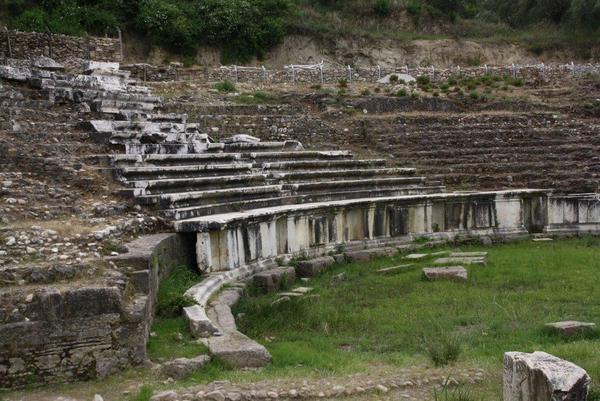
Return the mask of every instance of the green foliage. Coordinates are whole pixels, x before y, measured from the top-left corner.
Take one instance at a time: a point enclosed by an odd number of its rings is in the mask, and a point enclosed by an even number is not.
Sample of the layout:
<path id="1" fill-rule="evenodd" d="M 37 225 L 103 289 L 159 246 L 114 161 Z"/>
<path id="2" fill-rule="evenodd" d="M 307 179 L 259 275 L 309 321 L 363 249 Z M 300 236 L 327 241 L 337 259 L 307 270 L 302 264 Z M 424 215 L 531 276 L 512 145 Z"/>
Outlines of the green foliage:
<path id="1" fill-rule="evenodd" d="M 168 318 L 160 317 L 155 319 L 152 328 L 152 334 L 148 341 L 148 353 L 151 359 L 155 360 L 179 358 L 182 357 L 195 357 L 207 352 L 206 347 L 202 344 L 195 341 L 192 337 L 189 328 L 189 322 L 182 316 Z"/>
<path id="2" fill-rule="evenodd" d="M 381 17 L 385 17 L 389 16 L 392 12 L 393 6 L 391 0 L 376 0 L 374 6 L 374 11 L 377 15 Z"/>
<path id="3" fill-rule="evenodd" d="M 186 55 L 193 54 L 202 44 L 222 48 L 223 63 L 238 61 L 247 62 L 253 57 L 262 58 L 266 51 L 279 43 L 288 30 L 288 25 L 295 10 L 293 0 L 206 0 L 202 1 L 186 0 L 102 0 L 95 2 L 84 0 L 42 0 L 33 6 L 16 6 L 8 7 L 11 27 L 29 31 L 50 32 L 81 36 L 88 34 L 101 35 L 109 34 L 114 35 L 118 27 L 146 36 L 152 44 L 163 46 L 171 51 Z M 9 4 L 18 3 L 10 0 Z"/>
<path id="4" fill-rule="evenodd" d="M 348 81 L 345 79 L 340 79 L 338 82 L 338 87 L 342 89 L 346 89 L 348 86 Z"/>
<path id="5" fill-rule="evenodd" d="M 129 398 L 129 401 L 149 401 L 153 394 L 153 392 L 152 388 L 146 385 L 145 385 L 141 387 L 137 393 Z"/>
<path id="6" fill-rule="evenodd" d="M 248 93 L 244 93 L 239 96 L 236 96 L 231 99 L 235 102 L 242 104 L 263 104 L 276 103 L 279 99 L 275 96 L 263 91 L 256 91 L 250 94 Z"/>
<path id="7" fill-rule="evenodd" d="M 175 268 L 167 277 L 163 279 L 160 285 L 158 293 L 157 314 L 162 317 L 175 317 L 180 316 L 183 307 L 189 306 L 195 303 L 192 299 L 184 295 L 188 289 L 201 280 L 201 276 L 196 272 L 185 266 L 181 266 Z"/>
<path id="8" fill-rule="evenodd" d="M 399 97 L 405 97 L 407 96 L 407 92 L 406 89 L 402 88 L 403 89 L 399 89 L 396 93 L 396 96 Z"/>
<path id="9" fill-rule="evenodd" d="M 441 390 L 434 389 L 433 397 L 433 401 L 482 401 L 482 398 L 477 397 L 470 392 L 461 387 L 451 390 L 446 383 Z"/>
<path id="10" fill-rule="evenodd" d="M 231 81 L 225 80 L 226 81 L 222 81 L 215 83 L 214 88 L 221 92 L 235 92 L 236 90 L 235 84 Z"/>
<path id="11" fill-rule="evenodd" d="M 427 87 L 429 86 L 431 82 L 429 76 L 421 75 L 416 78 L 416 81 L 419 87 Z"/>
<path id="12" fill-rule="evenodd" d="M 480 98 L 480 94 L 475 90 L 472 90 L 469 94 L 469 96 L 471 99 L 478 100 Z"/>

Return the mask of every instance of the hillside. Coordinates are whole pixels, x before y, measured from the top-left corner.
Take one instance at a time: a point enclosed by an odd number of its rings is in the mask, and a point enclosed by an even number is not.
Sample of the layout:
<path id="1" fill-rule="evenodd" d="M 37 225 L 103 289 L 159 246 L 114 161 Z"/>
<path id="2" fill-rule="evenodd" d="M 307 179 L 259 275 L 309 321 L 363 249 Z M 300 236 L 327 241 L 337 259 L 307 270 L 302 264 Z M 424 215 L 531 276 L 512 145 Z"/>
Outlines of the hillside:
<path id="1" fill-rule="evenodd" d="M 427 65 L 525 63 L 531 60 L 554 61 L 591 61 L 600 59 L 600 0 L 527 1 L 471 0 L 276 0 L 179 1 L 165 0 L 106 0 L 91 3 L 81 0 L 17 1 L 3 0 L 0 4 L 0 21 L 15 29 L 80 35 L 116 36 L 118 27 L 123 31 L 129 61 L 150 61 L 154 63 L 183 62 L 187 65 L 204 64 L 264 62 L 268 65 L 317 61 L 321 58 L 340 63 L 356 65 L 399 64 Z"/>

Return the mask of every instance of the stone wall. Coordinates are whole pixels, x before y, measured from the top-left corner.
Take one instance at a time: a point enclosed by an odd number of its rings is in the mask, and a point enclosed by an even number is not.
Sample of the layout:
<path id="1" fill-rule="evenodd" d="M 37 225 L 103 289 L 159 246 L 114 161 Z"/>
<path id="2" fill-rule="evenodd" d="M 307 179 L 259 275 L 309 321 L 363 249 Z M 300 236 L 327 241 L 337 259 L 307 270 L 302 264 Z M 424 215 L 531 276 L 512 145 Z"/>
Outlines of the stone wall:
<path id="1" fill-rule="evenodd" d="M 400 67 L 396 69 L 382 68 L 343 68 L 332 66 L 323 68 L 323 83 L 337 83 L 342 80 L 350 82 L 375 82 L 386 75 L 396 73 L 409 74 L 415 77 L 420 76 L 428 76 L 431 81 L 438 83 L 445 81 L 451 76 L 470 78 L 483 76 L 487 74 L 507 77 L 511 76 L 521 78 L 528 82 L 548 81 L 546 82 L 561 81 L 573 76 L 578 76 L 589 73 L 596 74 L 600 73 L 600 65 L 576 65 L 572 64 L 562 65 L 541 65 L 517 66 L 461 67 L 441 69 L 433 67 Z M 285 83 L 317 84 L 321 82 L 321 74 L 319 70 L 294 70 L 288 69 L 278 70 L 262 69 L 233 71 L 229 69 L 201 67 L 185 68 L 176 65 L 164 66 L 156 66 L 148 64 L 129 64 L 121 68 L 132 72 L 132 76 L 144 81 L 183 81 L 192 80 L 202 82 L 212 82 L 226 80 L 241 82 L 268 83 L 274 84 Z"/>
<path id="2" fill-rule="evenodd" d="M 57 34 L 13 31 L 0 31 L 0 58 L 31 59 L 40 56 L 46 56 L 62 63 L 68 64 L 72 59 L 107 61 L 121 61 L 121 48 L 119 39 L 98 37 L 77 37 Z"/>
<path id="3" fill-rule="evenodd" d="M 29 286 L 29 282 L 3 292 L 0 313 L 0 388 L 47 382 L 55 382 L 103 377 L 125 367 L 142 363 L 146 358 L 146 343 L 148 338 L 159 281 L 177 265 L 194 266 L 193 239 L 186 235 L 160 234 L 141 238 L 128 245 L 129 252 L 118 257 L 109 258 L 110 267 L 103 269 L 102 280 L 91 276 L 81 276 L 75 281 L 57 281 L 41 287 Z"/>
<path id="4" fill-rule="evenodd" d="M 461 236 L 517 237 L 541 230 L 545 225 L 546 192 L 533 190 L 485 192 L 463 194 L 459 193 L 408 196 L 402 199 L 386 198 L 363 200 L 334 201 L 328 204 L 314 204 L 287 206 L 274 209 L 268 213 L 250 211 L 236 214 L 232 218 L 213 221 L 209 216 L 195 221 L 177 223 L 179 231 L 196 232 L 198 236 L 196 248 L 199 269 L 206 271 L 234 270 L 259 261 L 286 255 L 311 254 L 315 255 L 324 254 L 343 244 L 354 244 L 376 246 L 387 241 L 408 242 L 417 237 L 425 236 L 437 239 L 453 240 Z"/>

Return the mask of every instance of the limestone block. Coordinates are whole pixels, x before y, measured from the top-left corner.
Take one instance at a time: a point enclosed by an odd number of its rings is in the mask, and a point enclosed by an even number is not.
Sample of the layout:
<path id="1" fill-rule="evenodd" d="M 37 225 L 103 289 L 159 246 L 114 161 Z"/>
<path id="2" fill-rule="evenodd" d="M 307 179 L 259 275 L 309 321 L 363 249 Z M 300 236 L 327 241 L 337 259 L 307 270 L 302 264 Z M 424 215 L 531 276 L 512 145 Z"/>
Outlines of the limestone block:
<path id="1" fill-rule="evenodd" d="M 451 266 L 453 267 L 429 268 L 423 268 L 422 271 L 425 278 L 430 281 L 439 280 L 455 280 L 460 281 L 467 280 L 468 276 L 467 270 L 461 266 Z"/>
<path id="2" fill-rule="evenodd" d="M 594 332 L 596 328 L 596 324 L 591 322 L 569 321 L 560 321 L 562 322 L 547 323 L 546 326 L 547 327 L 556 333 L 566 336 L 569 336 Z"/>
<path id="3" fill-rule="evenodd" d="M 110 71 L 115 72 L 119 70 L 120 65 L 116 62 L 106 62 L 94 61 L 90 60 L 83 63 L 83 70 L 85 74 L 89 74 L 97 70 L 106 71 Z"/>
<path id="4" fill-rule="evenodd" d="M 487 263 L 485 257 L 449 257 L 445 258 L 439 258 L 434 261 L 434 264 L 440 265 L 457 264 L 455 263 L 470 265 L 478 265 L 485 266 Z"/>
<path id="5" fill-rule="evenodd" d="M 377 270 L 378 273 L 383 274 L 392 274 L 397 272 L 406 270 L 407 268 L 412 266 L 412 264 L 401 264 L 403 265 L 394 266 Z"/>
<path id="6" fill-rule="evenodd" d="M 325 256 L 317 258 L 298 262 L 296 269 L 296 272 L 299 277 L 315 277 L 321 273 L 325 268 L 335 264 L 335 259 L 330 256 Z"/>
<path id="7" fill-rule="evenodd" d="M 176 392 L 174 391 L 165 391 L 159 393 L 155 395 L 150 398 L 150 401 L 174 401 L 178 400 L 178 396 Z"/>
<path id="8" fill-rule="evenodd" d="M 295 272 L 293 268 L 285 267 L 272 269 L 258 273 L 253 278 L 255 286 L 265 293 L 270 293 L 275 292 L 281 289 L 289 288 L 295 282 Z"/>
<path id="9" fill-rule="evenodd" d="M 208 347 L 211 354 L 234 368 L 240 369 L 243 368 L 252 368 L 263 367 L 273 360 L 266 348 L 239 332 L 234 332 L 218 337 L 213 337 L 208 340 Z"/>
<path id="10" fill-rule="evenodd" d="M 197 338 L 204 338 L 209 337 L 219 331 L 210 320 L 206 314 L 205 309 L 199 305 L 195 305 L 183 308 L 184 315 L 189 322 L 190 326 L 190 330 L 193 336 Z"/>
<path id="11" fill-rule="evenodd" d="M 376 258 L 381 257 L 392 256 L 397 253 L 397 249 L 393 248 L 386 247 L 384 248 L 380 248 L 361 250 L 354 251 L 350 251 L 345 254 L 348 259 L 354 262 L 367 262 Z"/>
<path id="12" fill-rule="evenodd" d="M 589 390 L 590 378 L 585 370 L 572 363 L 543 352 L 537 352 L 532 353 L 510 352 L 505 353 L 504 358 L 503 397 L 504 401 L 585 401 Z"/>
<path id="13" fill-rule="evenodd" d="M 451 257 L 487 257 L 488 253 L 489 252 L 454 252 L 449 255 Z"/>
<path id="14" fill-rule="evenodd" d="M 51 58 L 43 56 L 38 56 L 32 63 L 32 67 L 52 71 L 57 71 L 64 70 L 65 67 Z"/>
<path id="15" fill-rule="evenodd" d="M 210 357 L 207 355 L 201 355 L 194 358 L 179 358 L 166 362 L 162 366 L 162 370 L 163 374 L 169 377 L 176 379 L 180 379 L 185 377 L 196 371 L 201 369 L 210 361 Z"/>

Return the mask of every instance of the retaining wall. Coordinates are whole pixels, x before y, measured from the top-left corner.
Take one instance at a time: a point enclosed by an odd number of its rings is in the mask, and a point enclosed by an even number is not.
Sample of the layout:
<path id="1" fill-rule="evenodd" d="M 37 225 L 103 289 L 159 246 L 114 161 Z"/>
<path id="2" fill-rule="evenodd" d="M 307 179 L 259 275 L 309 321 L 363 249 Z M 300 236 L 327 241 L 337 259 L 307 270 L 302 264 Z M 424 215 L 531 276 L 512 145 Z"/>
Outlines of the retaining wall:
<path id="1" fill-rule="evenodd" d="M 46 56 L 63 63 L 68 62 L 73 59 L 95 60 L 102 61 L 121 61 L 121 49 L 120 40 L 116 38 L 92 37 L 93 36 L 79 37 L 57 34 L 14 31 L 2 31 L 0 33 L 0 58 L 31 59 L 40 56 Z"/>
<path id="2" fill-rule="evenodd" d="M 193 243 L 189 236 L 172 234 L 159 234 L 141 238 L 128 245 L 129 253 L 108 259 L 121 268 L 107 271 L 103 278 L 76 282 L 59 282 L 36 288 L 25 286 L 16 288 L 1 302 L 19 310 L 19 316 L 0 314 L 0 387 L 12 387 L 36 383 L 65 381 L 103 377 L 131 365 L 140 364 L 146 359 L 146 347 L 160 278 L 167 274 L 174 266 L 183 265 L 194 266 Z"/>
<path id="3" fill-rule="evenodd" d="M 342 80 L 357 82 L 375 82 L 379 79 L 389 74 L 398 73 L 409 74 L 415 77 L 420 76 L 428 76 L 432 82 L 439 83 L 446 81 L 451 76 L 470 78 L 488 75 L 511 76 L 521 78 L 528 82 L 553 81 L 559 82 L 574 76 L 600 73 L 600 65 L 587 64 L 583 65 L 568 64 L 564 65 L 541 65 L 515 66 L 461 67 L 440 69 L 433 67 L 400 67 L 395 69 L 363 68 L 342 68 L 334 66 L 324 67 L 323 72 L 323 82 L 336 84 Z M 132 76 L 143 81 L 184 81 L 213 82 L 227 80 L 238 82 L 268 83 L 275 84 L 317 84 L 321 82 L 321 74 L 319 70 L 296 70 L 292 73 L 291 69 L 275 70 L 257 68 L 251 71 L 243 70 L 235 72 L 228 69 L 202 67 L 186 68 L 172 65 L 168 66 L 156 66 L 148 64 L 130 64 L 120 67 L 131 72 Z"/>

